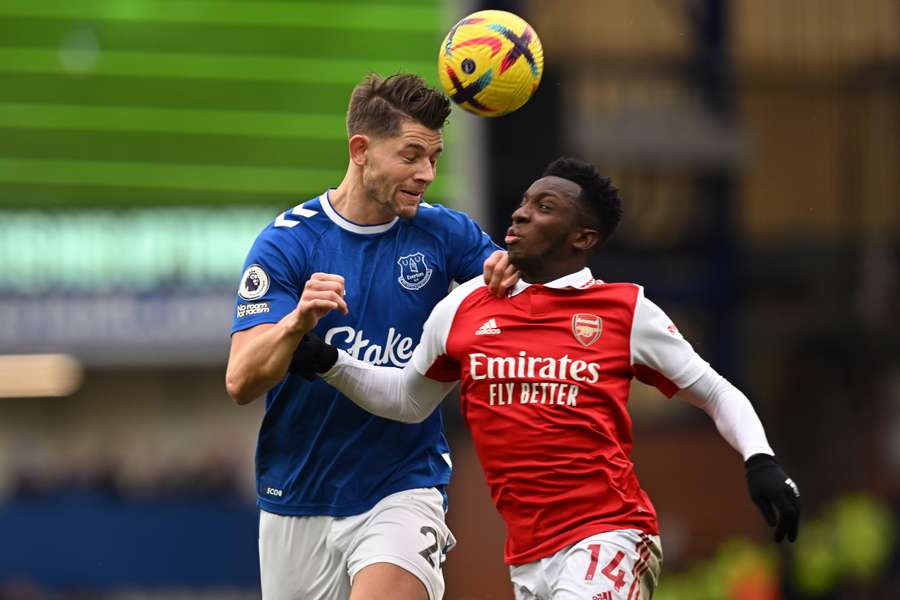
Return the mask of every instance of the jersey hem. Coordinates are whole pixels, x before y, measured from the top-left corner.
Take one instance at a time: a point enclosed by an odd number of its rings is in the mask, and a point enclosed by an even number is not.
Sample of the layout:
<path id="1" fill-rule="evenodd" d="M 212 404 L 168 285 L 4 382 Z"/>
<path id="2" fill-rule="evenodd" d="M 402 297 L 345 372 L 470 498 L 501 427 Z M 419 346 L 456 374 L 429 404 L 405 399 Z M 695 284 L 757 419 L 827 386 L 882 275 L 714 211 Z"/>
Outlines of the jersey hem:
<path id="1" fill-rule="evenodd" d="M 561 550 L 593 535 L 620 530 L 637 530 L 650 535 L 659 535 L 659 527 L 655 522 L 653 527 L 641 526 L 633 524 L 621 524 L 595 523 L 568 532 L 565 536 L 555 537 L 541 545 L 531 547 L 529 551 L 516 554 L 505 554 L 504 559 L 505 564 L 509 566 L 522 566 L 550 556 Z"/>
<path id="2" fill-rule="evenodd" d="M 370 510 L 379 502 L 390 495 L 409 490 L 438 488 L 449 485 L 449 477 L 438 481 L 417 485 L 406 485 L 388 489 L 377 497 L 370 501 L 344 505 L 304 504 L 294 505 L 281 505 L 270 502 L 258 496 L 256 506 L 260 509 L 273 514 L 298 517 L 309 516 L 347 517 L 361 514 Z"/>

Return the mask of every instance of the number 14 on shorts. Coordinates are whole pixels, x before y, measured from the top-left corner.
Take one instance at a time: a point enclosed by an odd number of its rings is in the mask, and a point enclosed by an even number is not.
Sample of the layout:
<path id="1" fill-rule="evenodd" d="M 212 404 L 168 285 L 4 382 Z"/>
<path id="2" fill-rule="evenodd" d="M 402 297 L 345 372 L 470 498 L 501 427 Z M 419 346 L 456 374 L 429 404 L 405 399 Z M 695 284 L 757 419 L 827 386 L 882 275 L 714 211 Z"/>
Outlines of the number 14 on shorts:
<path id="1" fill-rule="evenodd" d="M 624 570 L 617 568 L 625 556 L 624 551 L 618 551 L 612 559 L 601 569 L 601 574 L 612 582 L 617 592 L 619 592 L 625 584 L 625 574 Z M 585 576 L 585 581 L 593 581 L 600 561 L 602 545 L 597 543 L 588 545 L 590 553 L 590 561 Z M 608 600 L 602 597 L 605 593 L 593 600 Z"/>

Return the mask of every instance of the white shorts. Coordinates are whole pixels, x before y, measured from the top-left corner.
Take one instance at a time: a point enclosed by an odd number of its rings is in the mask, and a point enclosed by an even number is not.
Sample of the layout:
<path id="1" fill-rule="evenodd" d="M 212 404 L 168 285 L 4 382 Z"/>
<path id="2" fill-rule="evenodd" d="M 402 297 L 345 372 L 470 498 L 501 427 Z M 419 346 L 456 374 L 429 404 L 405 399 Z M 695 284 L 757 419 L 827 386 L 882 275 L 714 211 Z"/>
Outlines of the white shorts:
<path id="1" fill-rule="evenodd" d="M 444 592 L 442 565 L 447 552 L 456 542 L 445 522 L 442 495 L 437 489 L 430 488 L 409 490 L 387 496 L 366 513 L 349 517 L 311 516 L 297 517 L 260 512 L 259 546 L 262 593 L 263 600 L 341 600 L 349 597 L 353 578 L 363 568 L 375 563 L 390 563 L 405 569 L 422 581 L 431 600 L 441 600 Z"/>
<path id="2" fill-rule="evenodd" d="M 657 584 L 662 564 L 662 554 L 659 536 L 649 535 L 638 530 L 616 530 L 589 537 L 550 556 L 531 563 L 509 567 L 516 600 L 650 600 Z"/>

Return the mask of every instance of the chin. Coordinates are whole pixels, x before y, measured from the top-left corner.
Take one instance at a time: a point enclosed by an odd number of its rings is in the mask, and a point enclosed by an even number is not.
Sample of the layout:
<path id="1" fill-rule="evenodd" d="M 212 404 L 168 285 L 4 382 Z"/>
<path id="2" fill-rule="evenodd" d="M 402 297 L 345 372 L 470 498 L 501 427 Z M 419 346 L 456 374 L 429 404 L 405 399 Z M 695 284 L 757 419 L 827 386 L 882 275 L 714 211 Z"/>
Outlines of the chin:
<path id="1" fill-rule="evenodd" d="M 533 272 L 540 269 L 538 268 L 547 258 L 541 255 L 535 256 L 526 252 L 521 249 L 515 249 L 513 250 L 508 250 L 508 259 L 511 265 L 520 271 Z"/>
<path id="2" fill-rule="evenodd" d="M 524 262 L 526 258 L 526 254 L 521 251 L 521 249 L 515 247 L 511 249 L 508 247 L 507 252 L 508 258 L 511 264 L 512 264 L 518 268 L 518 263 Z"/>
<path id="3" fill-rule="evenodd" d="M 398 217 L 406 219 L 411 219 L 415 217 L 419 208 L 418 205 L 408 206 L 397 207 L 396 211 L 395 211 Z"/>

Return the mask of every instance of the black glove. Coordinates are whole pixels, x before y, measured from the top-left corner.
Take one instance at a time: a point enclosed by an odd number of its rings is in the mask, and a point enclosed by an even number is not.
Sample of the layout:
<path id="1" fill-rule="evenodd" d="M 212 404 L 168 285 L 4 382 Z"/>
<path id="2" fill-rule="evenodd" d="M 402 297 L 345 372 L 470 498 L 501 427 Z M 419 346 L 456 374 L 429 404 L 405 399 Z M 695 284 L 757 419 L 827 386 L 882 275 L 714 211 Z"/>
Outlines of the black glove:
<path id="1" fill-rule="evenodd" d="M 786 535 L 788 540 L 794 542 L 797 536 L 799 521 L 799 491 L 796 484 L 787 475 L 774 457 L 766 454 L 754 454 L 745 463 L 747 481 L 750 495 L 769 525 L 775 527 L 774 538 L 776 542 L 781 542 Z"/>
<path id="2" fill-rule="evenodd" d="M 311 381 L 317 378 L 318 374 L 328 371 L 336 362 L 338 357 L 338 349 L 324 342 L 312 332 L 308 332 L 300 341 L 291 361 L 288 371 Z"/>

